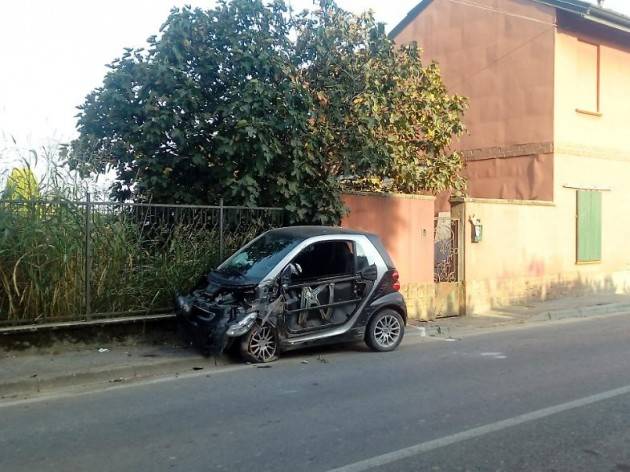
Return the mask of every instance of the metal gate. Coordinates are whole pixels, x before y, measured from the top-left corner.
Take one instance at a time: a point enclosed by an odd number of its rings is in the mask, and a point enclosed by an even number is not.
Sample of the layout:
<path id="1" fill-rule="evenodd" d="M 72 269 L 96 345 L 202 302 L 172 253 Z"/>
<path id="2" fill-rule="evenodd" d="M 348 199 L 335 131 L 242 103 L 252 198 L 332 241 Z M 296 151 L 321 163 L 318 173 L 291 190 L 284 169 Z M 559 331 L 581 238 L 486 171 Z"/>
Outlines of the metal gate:
<path id="1" fill-rule="evenodd" d="M 461 233 L 463 228 L 459 219 L 448 217 L 437 217 L 434 222 L 434 280 L 435 284 L 434 313 L 435 318 L 463 315 L 464 299 L 464 289 L 462 265 L 463 249 L 463 239 Z"/>

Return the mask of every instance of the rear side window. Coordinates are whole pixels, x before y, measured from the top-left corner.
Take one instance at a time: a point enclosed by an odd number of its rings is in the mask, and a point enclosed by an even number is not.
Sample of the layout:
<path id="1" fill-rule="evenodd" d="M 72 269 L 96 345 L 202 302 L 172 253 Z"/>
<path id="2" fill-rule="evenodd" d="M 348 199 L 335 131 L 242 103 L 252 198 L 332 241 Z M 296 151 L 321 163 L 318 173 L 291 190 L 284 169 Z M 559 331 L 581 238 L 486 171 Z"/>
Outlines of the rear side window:
<path id="1" fill-rule="evenodd" d="M 388 268 L 391 269 L 396 268 L 391 258 L 385 249 L 380 239 L 375 235 L 366 235 L 370 241 L 377 250 Z"/>
<path id="2" fill-rule="evenodd" d="M 299 278 L 303 280 L 324 277 L 332 277 L 352 274 L 355 272 L 354 261 L 354 246 L 352 242 L 348 241 L 327 241 L 325 242 L 315 243 L 307 247 L 295 258 L 294 262 L 300 265 L 302 269 L 302 273 Z"/>
<path id="3" fill-rule="evenodd" d="M 366 249 L 364 246 L 366 244 L 363 242 L 356 242 L 356 256 L 357 272 L 360 272 L 377 263 L 373 256 Z"/>

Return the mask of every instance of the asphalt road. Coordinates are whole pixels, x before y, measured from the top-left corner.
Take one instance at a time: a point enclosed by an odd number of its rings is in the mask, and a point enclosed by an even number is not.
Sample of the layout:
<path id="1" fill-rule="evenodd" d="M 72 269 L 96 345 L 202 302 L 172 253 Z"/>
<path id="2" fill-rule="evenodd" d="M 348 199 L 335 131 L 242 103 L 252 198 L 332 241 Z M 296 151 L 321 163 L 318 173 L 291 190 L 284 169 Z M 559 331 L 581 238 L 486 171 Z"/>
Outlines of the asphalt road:
<path id="1" fill-rule="evenodd" d="M 630 315 L 560 323 L 475 335 L 451 342 L 410 336 L 398 352 L 383 354 L 367 352 L 360 346 L 288 356 L 268 369 L 245 366 L 186 377 L 33 401 L 0 404 L 0 471 L 333 471 L 518 471 L 630 471 Z"/>

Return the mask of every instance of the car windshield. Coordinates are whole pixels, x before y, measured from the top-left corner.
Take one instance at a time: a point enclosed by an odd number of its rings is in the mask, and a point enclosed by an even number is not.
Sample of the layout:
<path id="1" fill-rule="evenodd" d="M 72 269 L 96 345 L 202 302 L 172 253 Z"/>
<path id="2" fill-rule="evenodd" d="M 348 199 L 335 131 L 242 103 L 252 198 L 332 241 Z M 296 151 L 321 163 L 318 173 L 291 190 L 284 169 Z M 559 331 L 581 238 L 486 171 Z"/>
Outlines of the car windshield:
<path id="1" fill-rule="evenodd" d="M 238 251 L 224 262 L 216 269 L 215 273 L 219 274 L 221 278 L 229 279 L 234 282 L 239 283 L 259 283 L 301 240 L 287 235 L 279 234 L 273 232 L 264 234 L 254 240 L 249 244 Z"/>

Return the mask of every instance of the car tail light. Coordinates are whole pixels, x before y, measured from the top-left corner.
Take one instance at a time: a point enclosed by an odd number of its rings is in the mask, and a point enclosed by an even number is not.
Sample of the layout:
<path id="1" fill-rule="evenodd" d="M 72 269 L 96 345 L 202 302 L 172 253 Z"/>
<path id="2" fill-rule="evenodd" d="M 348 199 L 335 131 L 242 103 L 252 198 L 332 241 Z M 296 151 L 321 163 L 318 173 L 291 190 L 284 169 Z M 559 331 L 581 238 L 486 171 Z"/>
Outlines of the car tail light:
<path id="1" fill-rule="evenodd" d="M 398 271 L 393 271 L 392 274 L 392 287 L 394 291 L 399 291 L 401 287 L 399 280 L 399 275 Z"/>

